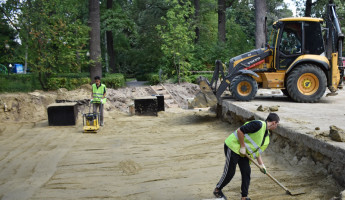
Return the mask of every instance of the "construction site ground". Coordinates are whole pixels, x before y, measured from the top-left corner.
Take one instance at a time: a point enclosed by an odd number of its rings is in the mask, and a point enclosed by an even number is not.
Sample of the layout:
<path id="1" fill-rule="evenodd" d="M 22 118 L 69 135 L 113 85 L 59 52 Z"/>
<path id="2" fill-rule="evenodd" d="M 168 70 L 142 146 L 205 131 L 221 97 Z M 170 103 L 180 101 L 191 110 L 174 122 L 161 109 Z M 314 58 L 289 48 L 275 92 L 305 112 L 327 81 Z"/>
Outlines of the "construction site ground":
<path id="1" fill-rule="evenodd" d="M 108 89 L 108 100 L 105 109 L 105 126 L 96 134 L 83 134 L 81 116 L 80 112 L 76 126 L 48 126 L 46 107 L 57 100 L 64 101 L 79 101 L 79 112 L 87 109 L 85 102 L 90 98 L 91 87 L 86 86 L 74 91 L 61 90 L 50 92 L 37 91 L 30 93 L 0 94 L 0 199 L 109 199 L 130 200 L 139 199 L 143 200 L 160 199 L 214 199 L 212 191 L 220 178 L 224 167 L 225 160 L 223 148 L 225 138 L 242 123 L 233 120 L 229 123 L 216 117 L 215 113 L 207 109 L 187 110 L 187 99 L 193 97 L 198 91 L 198 86 L 193 84 L 167 84 L 165 87 L 182 108 L 169 108 L 155 116 L 131 116 L 127 110 L 133 98 L 151 95 L 150 87 L 144 86 L 128 87 L 115 90 Z M 284 154 L 279 151 L 281 144 L 278 138 L 273 137 L 270 145 L 263 155 L 263 159 L 269 172 L 290 190 L 303 190 L 307 193 L 296 197 L 287 195 L 282 189 L 263 174 L 252 164 L 252 177 L 249 194 L 252 200 L 329 199 L 339 197 L 344 188 L 325 170 L 307 157 L 297 161 L 293 160 L 295 152 L 286 147 Z M 260 116 L 266 116 L 268 112 L 260 112 L 255 110 L 261 104 L 265 106 L 280 105 L 278 113 L 281 117 L 281 125 L 312 132 L 317 125 L 323 132 L 331 125 L 336 125 L 344 129 L 345 107 L 342 100 L 345 95 L 343 90 L 336 97 L 323 97 L 321 101 L 313 107 L 303 104 L 296 103 L 270 91 L 259 91 L 258 98 L 250 102 L 237 102 L 231 99 L 226 100 Z M 222 190 L 229 199 L 240 199 L 240 189 L 241 181 L 240 172 L 237 171 L 233 181 Z"/>

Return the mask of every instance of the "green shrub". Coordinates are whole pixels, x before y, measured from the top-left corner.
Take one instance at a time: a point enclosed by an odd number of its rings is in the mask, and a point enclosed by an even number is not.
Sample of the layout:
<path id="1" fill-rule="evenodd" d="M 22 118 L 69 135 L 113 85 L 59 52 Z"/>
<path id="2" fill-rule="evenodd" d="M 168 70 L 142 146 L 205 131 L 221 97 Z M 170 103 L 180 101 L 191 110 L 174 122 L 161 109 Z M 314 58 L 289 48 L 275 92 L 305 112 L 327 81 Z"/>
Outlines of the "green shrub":
<path id="1" fill-rule="evenodd" d="M 82 73 L 78 74 L 72 73 L 68 73 L 66 74 L 55 74 L 52 79 L 51 77 L 48 81 L 48 86 L 49 90 L 55 90 L 61 88 L 65 88 L 69 90 L 71 90 L 75 89 L 84 84 L 90 84 L 91 82 L 90 78 L 89 77 L 89 73 Z M 125 79 L 123 74 L 113 74 L 107 73 L 103 75 L 102 82 L 104 84 L 109 88 L 117 88 L 121 87 L 125 85 Z"/>
<path id="2" fill-rule="evenodd" d="M 75 89 L 84 84 L 90 84 L 90 78 L 86 77 L 80 78 L 71 78 L 61 77 L 58 77 L 54 78 L 49 78 L 47 83 L 49 91 L 50 90 L 56 90 L 60 88 L 66 88 L 67 90 L 71 90 Z"/>
<path id="3" fill-rule="evenodd" d="M 80 86 L 84 84 L 90 84 L 91 82 L 89 76 L 90 78 L 90 73 L 86 72 L 82 72 L 84 73 L 62 73 L 52 74 L 50 78 L 47 79 L 47 83 L 46 83 L 48 90 L 56 90 L 60 88 L 65 88 L 68 90 L 72 90 L 76 89 Z"/>
<path id="4" fill-rule="evenodd" d="M 108 74 L 101 80 L 103 84 L 105 84 L 107 88 L 114 88 L 114 89 L 122 87 L 125 85 L 125 79 L 123 74 L 119 74 L 117 73 L 115 74 Z"/>
<path id="5" fill-rule="evenodd" d="M 85 77 L 81 78 L 73 78 L 69 79 L 70 83 L 71 89 L 75 89 L 82 85 L 86 84 L 90 84 L 91 82 L 90 78 L 88 77 Z"/>
<path id="6" fill-rule="evenodd" d="M 136 74 L 135 77 L 137 81 L 148 81 L 148 75 L 146 74 Z"/>
<path id="7" fill-rule="evenodd" d="M 203 76 L 205 77 L 210 81 L 212 80 L 213 74 L 211 73 L 207 73 L 209 74 L 196 74 L 190 75 L 187 77 L 186 78 L 187 80 L 186 81 L 188 82 L 197 84 L 197 80 L 196 82 L 197 78 L 201 77 L 199 76 Z"/>
<path id="8" fill-rule="evenodd" d="M 150 85 L 158 85 L 156 84 L 160 83 L 159 74 L 151 73 L 152 74 L 148 74 L 148 81 Z"/>
<path id="9" fill-rule="evenodd" d="M 6 75 L 2 74 L 1 76 L 0 74 L 0 86 L 1 84 L 0 91 L 1 93 L 6 92 L 31 92 L 35 90 L 42 90 L 37 74 L 14 74 Z"/>
<path id="10" fill-rule="evenodd" d="M 69 87 L 67 85 L 67 78 L 59 77 L 57 78 L 49 78 L 47 84 L 48 89 L 51 90 L 56 90 L 60 88 L 64 88 L 68 89 Z"/>
<path id="11" fill-rule="evenodd" d="M 53 74 L 52 77 L 55 78 L 61 77 L 68 78 L 81 78 L 90 77 L 90 73 L 86 72 L 81 72 L 83 73 L 61 73 Z"/>
<path id="12" fill-rule="evenodd" d="M 6 75 L 0 74 L 0 82 L 1 86 L 0 88 L 0 92 L 30 92 L 36 90 L 42 90 L 42 87 L 39 81 L 38 74 L 14 74 Z M 68 90 L 72 90 L 77 88 L 84 84 L 90 84 L 91 82 L 89 75 L 89 73 L 62 73 L 60 74 L 54 74 L 49 78 L 47 79 L 46 83 L 48 90 L 56 90 L 60 88 L 65 88 Z M 125 85 L 125 79 L 123 74 L 110 74 L 106 73 L 104 78 L 102 78 L 102 83 L 106 84 L 107 87 L 112 88 L 117 88 L 121 87 Z"/>
<path id="13" fill-rule="evenodd" d="M 136 80 L 139 81 L 149 81 L 147 82 L 151 85 L 155 85 L 161 82 L 165 82 L 163 81 L 167 80 L 167 76 L 166 74 L 162 74 L 160 78 L 159 75 L 159 73 L 147 73 L 145 74 L 137 74 L 136 76 Z"/>

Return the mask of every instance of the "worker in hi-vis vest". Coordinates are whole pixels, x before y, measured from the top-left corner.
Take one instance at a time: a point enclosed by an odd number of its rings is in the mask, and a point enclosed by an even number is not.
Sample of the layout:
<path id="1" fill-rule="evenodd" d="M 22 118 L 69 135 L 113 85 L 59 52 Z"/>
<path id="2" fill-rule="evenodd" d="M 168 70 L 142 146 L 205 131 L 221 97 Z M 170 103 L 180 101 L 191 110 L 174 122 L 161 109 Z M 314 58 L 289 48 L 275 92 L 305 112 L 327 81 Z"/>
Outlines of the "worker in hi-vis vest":
<path id="1" fill-rule="evenodd" d="M 251 200 L 248 196 L 248 192 L 250 181 L 251 170 L 250 166 L 250 162 L 246 155 L 256 158 L 260 166 L 260 171 L 266 175 L 266 169 L 264 164 L 261 158 L 261 154 L 267 147 L 269 143 L 269 137 L 270 131 L 276 129 L 280 119 L 276 113 L 270 113 L 265 121 L 257 120 L 250 121 L 246 123 L 236 130 L 225 140 L 224 149 L 226 161 L 223 174 L 216 186 L 213 193 L 217 198 L 226 198 L 221 190 L 230 182 L 233 177 L 235 173 L 237 164 L 238 164 L 241 172 L 242 179 L 241 192 L 242 196 L 241 200 Z"/>
<path id="2" fill-rule="evenodd" d="M 93 112 L 96 113 L 97 111 L 97 109 L 99 109 L 100 119 L 100 125 L 103 126 L 104 124 L 103 118 L 104 106 L 103 106 L 106 102 L 106 87 L 105 85 L 101 83 L 101 80 L 99 76 L 95 76 L 94 78 L 95 82 L 96 83 L 92 84 L 92 92 L 91 96 L 93 105 Z"/>

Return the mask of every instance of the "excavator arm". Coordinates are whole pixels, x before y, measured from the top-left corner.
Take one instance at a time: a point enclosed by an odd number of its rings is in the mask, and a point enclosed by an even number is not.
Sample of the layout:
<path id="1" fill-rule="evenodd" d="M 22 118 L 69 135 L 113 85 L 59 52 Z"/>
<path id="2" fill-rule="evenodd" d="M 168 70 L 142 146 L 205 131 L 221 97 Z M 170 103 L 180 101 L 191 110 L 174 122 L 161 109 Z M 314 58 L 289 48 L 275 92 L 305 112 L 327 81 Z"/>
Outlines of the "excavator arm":
<path id="1" fill-rule="evenodd" d="M 342 47 L 344 39 L 344 34 L 342 33 L 338 17 L 336 13 L 336 10 L 335 5 L 332 0 L 330 0 L 329 4 L 328 5 L 326 23 L 326 28 L 328 29 L 329 33 L 328 32 L 329 35 L 326 46 L 327 46 L 327 55 L 328 59 L 331 59 L 331 54 L 334 53 L 338 53 L 339 55 L 339 62 L 340 64 L 342 53 Z"/>
<path id="2" fill-rule="evenodd" d="M 329 76 L 329 88 L 332 93 L 336 91 L 343 79 L 344 73 L 344 68 L 342 60 L 342 49 L 344 38 L 344 34 L 342 33 L 338 17 L 336 13 L 336 8 L 333 0 L 330 0 L 327 8 L 326 25 L 326 29 L 328 30 L 328 34 L 326 42 L 326 56 L 330 62 L 332 67 L 331 73 Z"/>
<path id="3" fill-rule="evenodd" d="M 264 59 L 272 54 L 272 50 L 268 48 L 263 49 L 257 49 L 240 55 L 230 59 L 228 71 L 225 76 L 224 69 L 224 64 L 219 60 L 216 61 L 215 68 L 211 82 L 210 82 L 204 77 L 199 77 L 198 82 L 201 91 L 197 94 L 193 101 L 190 103 L 190 107 L 212 107 L 221 101 L 221 97 L 225 90 L 229 87 L 231 82 L 236 76 L 240 75 L 259 76 L 254 72 L 250 69 L 264 62 Z M 222 81 L 218 87 L 218 83 L 219 77 Z"/>
<path id="4" fill-rule="evenodd" d="M 230 59 L 228 74 L 224 77 L 223 76 L 223 80 L 217 90 L 215 91 L 216 97 L 219 103 L 221 100 L 221 96 L 224 92 L 230 85 L 231 82 L 236 76 L 241 75 L 246 75 L 260 77 L 256 73 L 250 70 L 252 68 L 264 62 L 264 59 L 269 56 L 273 54 L 271 50 L 266 48 L 267 49 L 257 49 L 247 53 L 241 55 L 234 58 Z"/>

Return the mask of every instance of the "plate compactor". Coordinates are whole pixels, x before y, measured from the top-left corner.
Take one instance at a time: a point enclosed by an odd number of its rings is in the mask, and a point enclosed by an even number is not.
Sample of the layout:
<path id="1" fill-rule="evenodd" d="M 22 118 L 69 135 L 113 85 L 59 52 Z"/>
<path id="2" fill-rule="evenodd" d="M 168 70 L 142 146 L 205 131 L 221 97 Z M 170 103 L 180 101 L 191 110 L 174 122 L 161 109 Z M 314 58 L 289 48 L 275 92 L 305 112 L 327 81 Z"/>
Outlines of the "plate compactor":
<path id="1" fill-rule="evenodd" d="M 92 101 L 90 101 L 89 108 L 89 112 L 83 114 L 83 132 L 86 133 L 97 133 L 100 127 L 99 125 L 100 117 L 99 113 L 93 113 L 90 111 L 91 107 Z"/>

